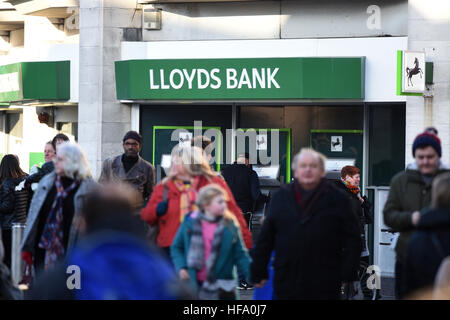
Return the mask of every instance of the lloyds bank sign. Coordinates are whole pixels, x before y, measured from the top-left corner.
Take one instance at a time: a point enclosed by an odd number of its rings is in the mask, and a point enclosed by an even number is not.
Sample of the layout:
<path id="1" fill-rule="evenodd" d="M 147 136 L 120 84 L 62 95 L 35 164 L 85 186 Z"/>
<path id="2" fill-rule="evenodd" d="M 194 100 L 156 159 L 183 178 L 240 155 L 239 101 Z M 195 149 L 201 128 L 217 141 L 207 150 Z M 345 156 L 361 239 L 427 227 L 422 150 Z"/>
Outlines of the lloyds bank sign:
<path id="1" fill-rule="evenodd" d="M 364 99 L 364 83 L 365 57 L 335 57 L 325 58 L 309 57 L 307 58 L 204 59 L 156 60 L 131 60 L 119 61 L 115 63 L 117 99 L 122 100 L 246 100 L 309 99 Z"/>

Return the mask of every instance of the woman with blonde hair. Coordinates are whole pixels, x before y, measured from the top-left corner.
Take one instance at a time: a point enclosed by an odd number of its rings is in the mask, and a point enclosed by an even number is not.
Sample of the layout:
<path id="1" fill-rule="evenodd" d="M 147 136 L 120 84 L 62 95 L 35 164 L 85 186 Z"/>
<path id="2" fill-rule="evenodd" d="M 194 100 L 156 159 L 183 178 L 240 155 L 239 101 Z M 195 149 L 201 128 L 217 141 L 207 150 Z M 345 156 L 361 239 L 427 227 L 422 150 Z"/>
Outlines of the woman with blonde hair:
<path id="1" fill-rule="evenodd" d="M 234 215 L 228 211 L 225 199 L 226 193 L 219 185 L 211 184 L 200 190 L 196 202 L 199 209 L 187 215 L 178 231 L 171 247 L 171 258 L 181 280 L 189 281 L 190 286 L 200 299 L 212 300 L 221 299 L 236 299 L 235 289 L 237 282 L 233 269 L 236 265 L 239 272 L 249 279 L 250 258 L 242 242 L 239 226 Z"/>
<path id="2" fill-rule="evenodd" d="M 203 187 L 213 183 L 219 185 L 224 191 L 224 195 L 228 209 L 235 217 L 239 223 L 245 244 L 247 248 L 251 248 L 252 244 L 252 236 L 247 226 L 241 210 L 237 205 L 229 188 L 225 181 L 217 174 L 210 167 L 205 154 L 201 148 L 193 146 L 183 147 L 178 146 L 173 149 L 171 156 L 172 162 L 169 171 L 169 176 L 156 186 L 147 205 L 141 212 L 141 218 L 152 226 L 158 225 L 157 245 L 165 251 L 168 256 L 170 255 L 170 247 L 178 229 L 186 214 L 197 209 L 196 202 L 198 192 Z"/>
<path id="3" fill-rule="evenodd" d="M 42 178 L 34 195 L 31 202 L 22 245 L 22 258 L 28 266 L 34 264 L 36 270 L 52 268 L 59 260 L 65 257 L 67 251 L 75 244 L 79 231 L 78 226 L 79 216 L 83 209 L 83 199 L 96 185 L 91 176 L 90 167 L 83 152 L 77 143 L 64 142 L 58 146 L 57 156 L 53 159 L 55 166 L 55 170 Z"/>

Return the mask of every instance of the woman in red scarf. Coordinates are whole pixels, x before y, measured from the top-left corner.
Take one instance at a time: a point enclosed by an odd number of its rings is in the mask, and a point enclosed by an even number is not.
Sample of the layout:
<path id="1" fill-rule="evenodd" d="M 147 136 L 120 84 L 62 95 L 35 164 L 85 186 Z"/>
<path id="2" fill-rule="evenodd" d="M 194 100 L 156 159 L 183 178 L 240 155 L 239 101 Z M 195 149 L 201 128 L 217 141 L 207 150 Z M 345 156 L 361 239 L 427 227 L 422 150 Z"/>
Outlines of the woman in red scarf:
<path id="1" fill-rule="evenodd" d="M 141 218 L 152 226 L 158 225 L 159 229 L 157 239 L 157 245 L 170 255 L 170 247 L 178 229 L 186 214 L 197 209 L 195 203 L 198 192 L 202 187 L 212 183 L 217 184 L 226 191 L 226 195 L 227 207 L 236 217 L 239 223 L 245 245 L 248 249 L 252 247 L 252 235 L 247 226 L 241 210 L 236 203 L 234 198 L 225 180 L 212 170 L 209 165 L 204 152 L 201 148 L 195 147 L 176 147 L 172 153 L 172 164 L 170 170 L 169 176 L 156 186 L 147 205 L 141 212 Z"/>
<path id="2" fill-rule="evenodd" d="M 375 298 L 373 295 L 373 291 L 367 287 L 367 280 L 370 275 L 366 273 L 367 268 L 369 265 L 369 253 L 365 233 L 365 225 L 373 222 L 370 215 L 370 209 L 371 205 L 368 203 L 367 198 L 362 198 L 359 186 L 360 184 L 360 170 L 354 166 L 344 166 L 341 171 L 341 180 L 336 182 L 337 187 L 346 193 L 350 201 L 352 211 L 359 221 L 362 247 L 363 248 L 360 259 L 360 268 L 359 272 L 360 276 L 360 282 L 364 299 L 369 300 Z M 380 298 L 378 289 L 376 293 L 376 298 Z"/>

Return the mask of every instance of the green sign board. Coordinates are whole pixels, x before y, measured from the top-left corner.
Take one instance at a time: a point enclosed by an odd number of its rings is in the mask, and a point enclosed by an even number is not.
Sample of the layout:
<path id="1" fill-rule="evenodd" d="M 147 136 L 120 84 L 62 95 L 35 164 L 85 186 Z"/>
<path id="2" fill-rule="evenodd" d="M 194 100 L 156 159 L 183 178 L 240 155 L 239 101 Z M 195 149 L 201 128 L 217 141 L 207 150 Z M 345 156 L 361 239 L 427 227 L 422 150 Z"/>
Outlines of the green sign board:
<path id="1" fill-rule="evenodd" d="M 29 155 L 29 171 L 35 165 L 39 167 L 43 167 L 42 166 L 45 162 L 45 156 L 43 152 L 30 152 Z"/>
<path id="2" fill-rule="evenodd" d="M 24 62 L 0 66 L 0 102 L 8 102 L 32 100 L 70 100 L 70 61 L 49 61 L 47 62 Z"/>
<path id="3" fill-rule="evenodd" d="M 116 83 L 117 99 L 122 100 L 189 100 L 284 99 L 364 99 L 365 57 L 327 58 L 305 58 L 203 59 L 159 60 L 128 60 L 115 62 Z"/>

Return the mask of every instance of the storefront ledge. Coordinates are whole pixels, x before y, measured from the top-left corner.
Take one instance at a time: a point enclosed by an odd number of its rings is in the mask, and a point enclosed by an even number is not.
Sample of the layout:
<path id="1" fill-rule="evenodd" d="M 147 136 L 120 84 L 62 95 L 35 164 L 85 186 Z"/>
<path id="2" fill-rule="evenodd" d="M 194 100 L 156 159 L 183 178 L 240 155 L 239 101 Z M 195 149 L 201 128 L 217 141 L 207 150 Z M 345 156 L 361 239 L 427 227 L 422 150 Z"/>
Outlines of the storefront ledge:
<path id="1" fill-rule="evenodd" d="M 74 102 L 58 101 L 23 101 L 19 102 L 15 102 L 10 104 L 9 107 L 4 105 L 0 107 L 1 108 L 6 110 L 10 110 L 15 108 L 32 107 L 71 107 L 78 106 L 78 103 Z"/>
<path id="2" fill-rule="evenodd" d="M 320 103 L 322 105 L 330 104 L 335 105 L 362 105 L 365 101 L 361 99 L 304 99 L 299 100 L 119 100 L 120 103 L 125 104 L 181 104 L 195 104 L 199 105 L 204 104 L 204 105 L 219 104 L 223 105 L 226 104 L 230 105 L 234 104 L 257 105 L 271 105 L 275 104 L 294 105 L 300 104 L 303 105 L 316 105 Z"/>

